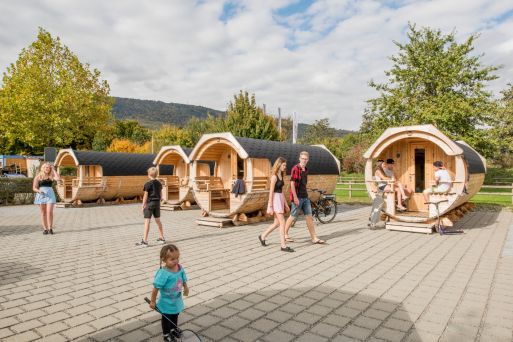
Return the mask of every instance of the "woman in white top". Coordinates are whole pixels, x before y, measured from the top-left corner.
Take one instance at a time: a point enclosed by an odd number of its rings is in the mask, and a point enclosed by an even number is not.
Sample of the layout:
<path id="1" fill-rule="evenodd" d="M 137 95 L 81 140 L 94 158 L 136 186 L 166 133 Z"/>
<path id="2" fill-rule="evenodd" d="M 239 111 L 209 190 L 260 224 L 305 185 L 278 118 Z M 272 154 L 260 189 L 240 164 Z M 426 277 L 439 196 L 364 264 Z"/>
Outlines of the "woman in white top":
<path id="1" fill-rule="evenodd" d="M 425 200 L 425 202 L 429 202 L 429 195 L 432 193 L 445 193 L 449 191 L 452 185 L 452 180 L 448 172 L 445 168 L 442 161 L 434 161 L 433 165 L 435 169 L 435 185 L 432 187 L 423 191 L 423 195 Z"/>

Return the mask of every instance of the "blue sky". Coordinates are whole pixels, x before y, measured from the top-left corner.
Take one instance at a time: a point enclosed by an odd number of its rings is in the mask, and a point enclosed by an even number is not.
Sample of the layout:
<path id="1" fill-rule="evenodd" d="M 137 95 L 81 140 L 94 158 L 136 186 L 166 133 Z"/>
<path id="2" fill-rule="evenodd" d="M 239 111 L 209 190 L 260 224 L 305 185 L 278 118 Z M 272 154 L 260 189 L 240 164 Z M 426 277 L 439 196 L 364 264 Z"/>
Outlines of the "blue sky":
<path id="1" fill-rule="evenodd" d="M 223 110 L 234 94 L 243 89 L 255 94 L 258 103 L 265 104 L 270 113 L 276 113 L 279 106 L 285 116 L 297 112 L 301 121 L 309 122 L 326 117 L 338 128 L 358 129 L 367 100 L 378 95 L 368 85 L 369 80 L 384 81 L 384 71 L 391 67 L 389 57 L 398 52 L 393 41 L 405 42 L 408 22 L 439 29 L 447 33 L 454 30 L 460 42 L 472 34 L 480 34 L 475 44 L 475 54 L 484 54 L 481 60 L 484 65 L 503 65 L 497 74 L 500 78 L 486 85 L 496 95 L 509 83 L 513 83 L 513 1 L 481 0 L 414 0 L 392 1 L 364 0 L 200 0 L 196 1 L 168 0 L 139 1 L 135 0 L 80 0 L 65 2 L 57 0 L 0 1 L 0 67 L 2 71 L 17 59 L 18 54 L 36 38 L 38 25 L 43 27 L 62 40 L 80 59 L 101 71 L 102 77 L 110 83 L 111 95 L 201 105 Z"/>

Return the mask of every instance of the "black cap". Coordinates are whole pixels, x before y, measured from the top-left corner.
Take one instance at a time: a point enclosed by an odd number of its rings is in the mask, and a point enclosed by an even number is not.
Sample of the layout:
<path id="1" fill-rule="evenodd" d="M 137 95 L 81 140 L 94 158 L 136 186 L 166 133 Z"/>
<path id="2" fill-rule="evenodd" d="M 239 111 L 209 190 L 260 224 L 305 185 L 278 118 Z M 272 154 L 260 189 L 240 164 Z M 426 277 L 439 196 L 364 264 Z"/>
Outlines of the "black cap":
<path id="1" fill-rule="evenodd" d="M 441 161 L 435 161 L 433 164 L 433 166 L 441 168 L 439 167 L 443 167 L 443 162 Z"/>
<path id="2" fill-rule="evenodd" d="M 395 164 L 394 159 L 387 159 L 386 162 L 388 164 L 394 164 L 394 162 Z"/>

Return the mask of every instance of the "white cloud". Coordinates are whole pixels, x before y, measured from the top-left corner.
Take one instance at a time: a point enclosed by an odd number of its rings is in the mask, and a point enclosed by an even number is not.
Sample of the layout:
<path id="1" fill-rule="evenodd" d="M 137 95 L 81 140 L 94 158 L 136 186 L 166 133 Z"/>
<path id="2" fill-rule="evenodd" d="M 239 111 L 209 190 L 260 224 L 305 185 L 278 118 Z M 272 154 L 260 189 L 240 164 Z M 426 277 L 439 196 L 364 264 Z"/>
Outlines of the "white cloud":
<path id="1" fill-rule="evenodd" d="M 408 20 L 422 26 L 439 27 L 446 32 L 456 29 L 458 38 L 464 39 L 473 33 L 482 33 L 476 44 L 476 53 L 484 53 L 483 62 L 496 65 L 503 64 L 504 68 L 499 71 L 500 79 L 491 83 L 489 88 L 496 93 L 513 80 L 513 20 L 506 15 L 513 9 L 511 2 L 487 0 L 447 1 L 391 1 L 319 0 L 303 12 L 281 17 L 276 15 L 276 10 L 296 1 L 290 0 L 247 0 L 235 2 L 240 5 L 226 23 L 220 20 L 224 2 L 220 0 L 208 0 L 200 2 L 175 0 L 145 1 L 99 1 L 36 0 L 19 2 L 1 2 L 0 7 L 0 67 L 2 71 L 15 60 L 20 51 L 34 40 L 39 25 L 58 36 L 84 61 L 99 69 L 110 84 L 112 95 L 202 105 L 222 110 L 240 88 L 255 92 L 259 103 L 266 103 L 269 111 L 276 112 L 279 106 L 285 115 L 297 111 L 302 121 L 309 122 L 326 116 L 339 128 L 358 129 L 366 99 L 377 95 L 367 84 L 370 79 L 384 80 L 384 71 L 391 66 L 387 57 L 397 53 L 393 40 L 404 42 Z"/>

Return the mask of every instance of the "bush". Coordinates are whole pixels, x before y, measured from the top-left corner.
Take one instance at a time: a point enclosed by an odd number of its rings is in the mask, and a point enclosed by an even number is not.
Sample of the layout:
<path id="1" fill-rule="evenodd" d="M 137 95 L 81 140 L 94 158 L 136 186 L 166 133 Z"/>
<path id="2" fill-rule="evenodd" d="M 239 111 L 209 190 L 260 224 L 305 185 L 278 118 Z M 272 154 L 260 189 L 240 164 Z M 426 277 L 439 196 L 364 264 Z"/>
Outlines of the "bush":
<path id="1" fill-rule="evenodd" d="M 22 198 L 24 203 L 32 203 L 34 199 L 34 195 L 32 190 L 32 186 L 33 178 L 14 178 L 2 177 L 0 180 L 0 203 L 4 205 L 15 204 L 19 204 L 15 202 L 15 194 L 31 194 L 29 195 L 24 195 Z"/>

